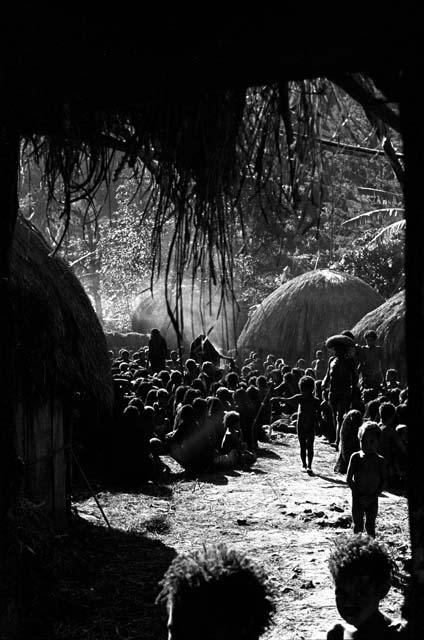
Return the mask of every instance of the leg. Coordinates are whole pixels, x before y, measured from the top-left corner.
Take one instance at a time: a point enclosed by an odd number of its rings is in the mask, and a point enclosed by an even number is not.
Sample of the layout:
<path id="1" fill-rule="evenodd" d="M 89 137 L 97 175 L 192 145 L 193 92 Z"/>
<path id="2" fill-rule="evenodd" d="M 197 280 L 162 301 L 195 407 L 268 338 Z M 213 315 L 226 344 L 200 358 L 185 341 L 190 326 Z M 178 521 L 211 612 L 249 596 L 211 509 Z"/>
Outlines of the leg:
<path id="1" fill-rule="evenodd" d="M 354 534 L 363 532 L 364 526 L 364 509 L 361 503 L 359 498 L 352 496 L 352 517 L 354 530 Z"/>
<path id="2" fill-rule="evenodd" d="M 308 469 L 311 469 L 314 455 L 314 436 L 313 434 L 307 438 L 307 451 Z"/>
<path id="3" fill-rule="evenodd" d="M 302 462 L 303 468 L 307 468 L 306 461 L 306 452 L 307 454 L 306 440 L 304 436 L 298 434 L 298 436 L 300 447 L 300 455 Z"/>
<path id="4" fill-rule="evenodd" d="M 376 519 L 378 512 L 378 498 L 365 508 L 365 527 L 367 534 L 371 536 L 371 537 L 375 537 L 375 525 Z"/>

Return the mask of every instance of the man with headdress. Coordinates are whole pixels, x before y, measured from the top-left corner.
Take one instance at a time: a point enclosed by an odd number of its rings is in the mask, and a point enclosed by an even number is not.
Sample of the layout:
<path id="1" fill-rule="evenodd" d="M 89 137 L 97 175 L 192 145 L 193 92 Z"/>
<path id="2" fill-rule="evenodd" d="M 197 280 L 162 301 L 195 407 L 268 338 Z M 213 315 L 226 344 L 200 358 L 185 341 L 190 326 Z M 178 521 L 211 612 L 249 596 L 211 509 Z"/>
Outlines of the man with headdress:
<path id="1" fill-rule="evenodd" d="M 156 373 L 165 368 L 168 351 L 167 344 L 165 339 L 157 328 L 153 328 L 150 335 L 148 350 L 149 348 L 149 361 L 152 372 Z"/>
<path id="2" fill-rule="evenodd" d="M 322 389 L 329 388 L 329 403 L 333 411 L 336 428 L 336 435 L 335 446 L 338 451 L 341 427 L 344 416 L 351 407 L 353 394 L 358 385 L 358 376 L 354 360 L 349 354 L 349 349 L 356 345 L 353 339 L 345 335 L 341 334 L 330 337 L 326 342 L 326 347 L 334 349 L 334 355 L 329 360 L 326 374 L 322 382 Z"/>
<path id="3" fill-rule="evenodd" d="M 210 362 L 218 368 L 220 363 L 220 358 L 231 359 L 227 356 L 221 355 L 218 351 L 205 335 L 206 334 L 201 334 L 192 341 L 190 348 L 190 357 L 200 364 L 204 362 Z"/>

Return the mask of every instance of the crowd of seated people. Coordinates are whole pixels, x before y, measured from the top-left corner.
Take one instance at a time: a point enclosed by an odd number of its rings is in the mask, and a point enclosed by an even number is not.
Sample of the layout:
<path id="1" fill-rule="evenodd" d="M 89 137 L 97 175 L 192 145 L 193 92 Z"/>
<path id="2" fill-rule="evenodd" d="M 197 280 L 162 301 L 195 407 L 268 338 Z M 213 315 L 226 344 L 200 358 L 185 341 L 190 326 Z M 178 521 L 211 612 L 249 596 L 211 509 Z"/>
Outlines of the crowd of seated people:
<path id="1" fill-rule="evenodd" d="M 117 461 L 117 470 L 137 479 L 161 477 L 169 471 L 161 459 L 162 454 L 171 455 L 187 472 L 199 473 L 212 470 L 242 468 L 250 465 L 256 460 L 259 440 L 266 441 L 271 431 L 296 431 L 299 412 L 289 401 L 301 396 L 301 387 L 313 382 L 312 394 L 320 403 L 313 434 L 334 445 L 339 452 L 335 471 L 346 473 L 351 454 L 358 449 L 358 431 L 364 420 L 377 421 L 381 429 L 379 453 L 385 457 L 388 465 L 389 482 L 392 486 L 403 485 L 406 467 L 407 422 L 407 388 L 401 385 L 397 371 L 392 368 L 383 373 L 380 355 L 373 336 L 368 336 L 367 344 L 362 347 L 355 345 L 347 353 L 357 374 L 348 381 L 348 398 L 338 427 L 339 417 L 332 402 L 332 378 L 337 370 L 335 363 L 340 352 L 326 360 L 319 350 L 310 364 L 304 359 L 297 360 L 294 366 L 271 354 L 265 356 L 253 351 L 239 363 L 227 358 L 221 367 L 218 358 L 213 362 L 204 359 L 205 354 L 198 346 L 189 353 L 196 356 L 187 358 L 173 349 L 162 358 L 160 370 L 157 357 L 152 367 L 151 349 L 145 347 L 133 352 L 121 348 L 118 355 L 110 353 L 115 390 L 115 434 L 121 433 L 124 437 L 116 437 L 113 453 Z M 367 369 L 360 351 L 366 351 Z"/>

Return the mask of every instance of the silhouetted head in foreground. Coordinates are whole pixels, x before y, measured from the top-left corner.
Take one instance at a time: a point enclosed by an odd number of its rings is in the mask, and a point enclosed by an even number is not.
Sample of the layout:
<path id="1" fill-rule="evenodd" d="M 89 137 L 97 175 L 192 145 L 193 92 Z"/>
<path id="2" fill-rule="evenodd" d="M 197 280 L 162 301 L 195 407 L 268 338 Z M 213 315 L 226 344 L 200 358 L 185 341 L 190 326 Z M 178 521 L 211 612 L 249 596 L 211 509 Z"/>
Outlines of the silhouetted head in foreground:
<path id="1" fill-rule="evenodd" d="M 243 554 L 228 549 L 223 545 L 206 547 L 192 554 L 177 556 L 170 565 L 161 584 L 162 590 L 156 602 L 165 602 L 168 613 L 168 640 L 249 640 L 257 640 L 271 624 L 274 605 L 270 597 L 264 574 L 249 561 Z"/>

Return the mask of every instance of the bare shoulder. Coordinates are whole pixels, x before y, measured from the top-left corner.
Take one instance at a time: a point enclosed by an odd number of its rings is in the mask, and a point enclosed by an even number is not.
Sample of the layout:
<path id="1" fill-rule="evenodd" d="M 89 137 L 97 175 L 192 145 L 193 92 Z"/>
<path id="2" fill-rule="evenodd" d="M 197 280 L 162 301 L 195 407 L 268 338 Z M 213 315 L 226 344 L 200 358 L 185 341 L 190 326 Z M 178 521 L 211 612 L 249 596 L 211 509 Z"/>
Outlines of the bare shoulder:
<path id="1" fill-rule="evenodd" d="M 311 640 L 344 640 L 344 628 L 342 624 L 336 623 L 332 628 L 327 631 L 321 631 L 317 632 L 312 636 Z"/>

